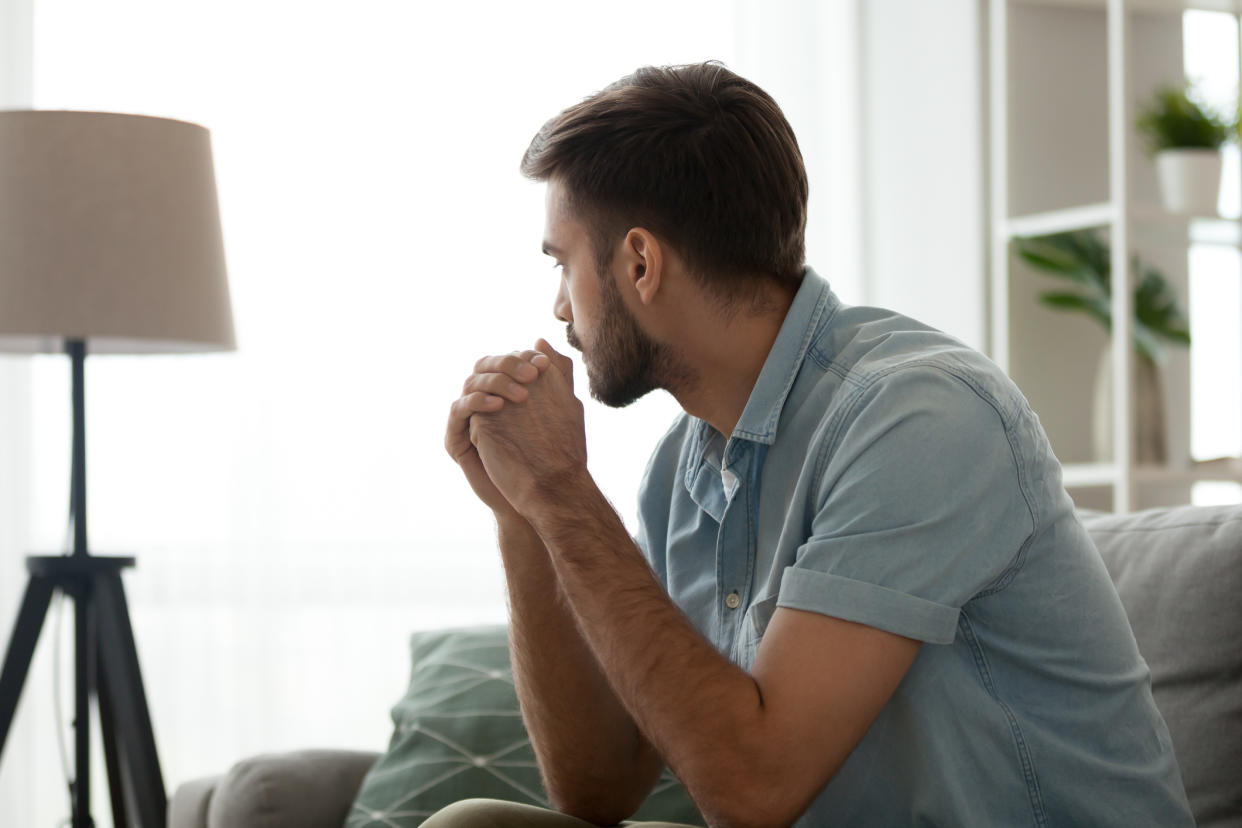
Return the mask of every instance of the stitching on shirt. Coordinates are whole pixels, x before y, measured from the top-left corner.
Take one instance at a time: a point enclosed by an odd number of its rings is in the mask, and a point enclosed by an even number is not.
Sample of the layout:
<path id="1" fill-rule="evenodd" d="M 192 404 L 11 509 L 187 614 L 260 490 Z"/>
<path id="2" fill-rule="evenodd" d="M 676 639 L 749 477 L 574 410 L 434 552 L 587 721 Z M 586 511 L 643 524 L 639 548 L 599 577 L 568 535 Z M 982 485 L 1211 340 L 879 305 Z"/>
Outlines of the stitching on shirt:
<path id="1" fill-rule="evenodd" d="M 840 307 L 839 301 L 830 301 L 834 298 L 828 285 L 824 284 L 798 348 L 790 373 L 777 397 L 780 403 L 772 405 L 764 424 L 764 431 L 760 433 L 744 429 L 734 429 L 736 435 L 755 441 L 760 441 L 772 438 L 785 404 L 801 370 L 802 365 L 811 348 L 815 335 L 821 328 L 821 318 L 827 308 L 828 312 L 825 322 L 830 322 Z"/>
<path id="2" fill-rule="evenodd" d="M 752 448 L 748 480 L 744 490 L 747 524 L 747 554 L 744 572 L 745 579 L 741 587 L 748 611 L 757 562 L 757 529 L 758 495 L 762 466 L 766 458 L 766 445 L 760 444 Z"/>
<path id="3" fill-rule="evenodd" d="M 1048 823 L 1046 810 L 1037 776 L 1029 750 L 1017 719 L 1011 708 L 1001 699 L 996 691 L 982 646 L 975 635 L 966 610 L 962 608 L 959 617 L 958 627 L 973 656 L 979 676 L 988 694 L 996 703 L 1008 721 L 1027 785 L 1027 791 L 1032 810 L 1032 815 L 1037 825 L 1046 827 Z"/>
<path id="4" fill-rule="evenodd" d="M 808 347 L 807 354 L 820 368 L 826 371 L 830 371 L 842 379 L 846 378 L 848 372 L 836 364 L 821 347 L 824 338 L 831 328 L 833 321 L 840 311 L 842 307 L 838 301 L 831 309 Z"/>
<path id="5" fill-rule="evenodd" d="M 1018 450 L 1009 426 L 1002 416 L 1001 424 L 1010 448 L 1018 481 L 1018 485 L 1031 520 L 1031 529 L 1011 561 L 992 583 L 983 587 L 974 597 L 980 598 L 1000 592 L 1012 582 L 1025 563 L 1027 553 L 1034 542 L 1039 522 L 1035 514 L 1035 509 L 1029 489 L 1027 476 L 1023 464 L 1019 461 Z"/>

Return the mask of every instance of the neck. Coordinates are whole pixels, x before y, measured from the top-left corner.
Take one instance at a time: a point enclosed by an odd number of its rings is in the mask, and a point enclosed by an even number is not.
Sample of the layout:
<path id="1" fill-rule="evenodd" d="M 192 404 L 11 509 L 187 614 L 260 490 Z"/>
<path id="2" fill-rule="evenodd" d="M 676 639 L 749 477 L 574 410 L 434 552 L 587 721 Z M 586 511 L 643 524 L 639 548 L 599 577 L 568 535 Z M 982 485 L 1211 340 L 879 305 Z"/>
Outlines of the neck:
<path id="1" fill-rule="evenodd" d="M 716 317 L 694 326 L 683 352 L 688 367 L 686 382 L 669 387 L 669 391 L 687 413 L 705 421 L 726 437 L 731 436 L 744 410 L 793 299 L 793 293 L 782 293 L 772 302 L 766 303 L 764 312 L 748 315 L 742 311 L 726 319 Z"/>

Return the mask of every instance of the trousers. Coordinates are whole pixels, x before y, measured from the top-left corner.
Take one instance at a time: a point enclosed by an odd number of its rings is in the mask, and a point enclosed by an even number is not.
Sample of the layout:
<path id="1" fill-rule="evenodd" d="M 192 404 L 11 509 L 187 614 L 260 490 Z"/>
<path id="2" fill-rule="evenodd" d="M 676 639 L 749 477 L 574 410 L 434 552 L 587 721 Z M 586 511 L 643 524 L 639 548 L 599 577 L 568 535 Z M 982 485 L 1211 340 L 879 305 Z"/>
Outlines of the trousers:
<path id="1" fill-rule="evenodd" d="M 524 804 L 485 799 L 470 799 L 460 801 L 440 810 L 422 823 L 422 828 L 595 828 L 592 823 L 562 813 Z M 686 825 L 663 822 L 626 822 L 621 825 L 637 828 L 694 828 Z"/>

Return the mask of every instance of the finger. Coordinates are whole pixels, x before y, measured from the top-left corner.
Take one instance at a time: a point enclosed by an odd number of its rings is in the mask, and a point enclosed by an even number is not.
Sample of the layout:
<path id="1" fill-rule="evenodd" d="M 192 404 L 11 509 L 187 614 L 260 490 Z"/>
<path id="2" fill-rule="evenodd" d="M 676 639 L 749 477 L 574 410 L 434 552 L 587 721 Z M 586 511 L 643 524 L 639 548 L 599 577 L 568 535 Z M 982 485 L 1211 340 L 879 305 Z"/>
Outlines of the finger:
<path id="1" fill-rule="evenodd" d="M 521 352 L 518 356 L 535 366 L 539 370 L 540 374 L 547 368 L 551 366 L 551 361 L 546 354 L 535 350 L 527 350 Z"/>
<path id="2" fill-rule="evenodd" d="M 531 382 L 540 375 L 540 370 L 528 360 L 522 358 L 516 353 L 510 354 L 484 357 L 478 360 L 474 367 L 474 374 L 495 373 L 503 373 L 520 382 Z"/>
<path id="3" fill-rule="evenodd" d="M 573 381 L 573 361 L 569 357 L 559 353 L 550 344 L 546 339 L 541 338 L 535 343 L 535 348 L 539 351 L 547 355 L 551 361 L 561 372 L 566 377 L 572 389 Z"/>
<path id="4" fill-rule="evenodd" d="M 490 373 L 480 374 L 476 373 L 467 378 L 463 385 L 462 391 L 463 395 L 475 392 L 481 392 L 501 397 L 511 402 L 518 403 L 526 401 L 529 397 L 529 392 L 526 387 L 511 378 L 508 374 L 500 373 Z"/>
<path id="5" fill-rule="evenodd" d="M 468 436 L 470 419 L 473 414 L 498 411 L 504 404 L 503 398 L 482 392 L 474 392 L 463 396 L 452 403 L 446 432 L 445 447 L 456 460 L 469 444 Z"/>

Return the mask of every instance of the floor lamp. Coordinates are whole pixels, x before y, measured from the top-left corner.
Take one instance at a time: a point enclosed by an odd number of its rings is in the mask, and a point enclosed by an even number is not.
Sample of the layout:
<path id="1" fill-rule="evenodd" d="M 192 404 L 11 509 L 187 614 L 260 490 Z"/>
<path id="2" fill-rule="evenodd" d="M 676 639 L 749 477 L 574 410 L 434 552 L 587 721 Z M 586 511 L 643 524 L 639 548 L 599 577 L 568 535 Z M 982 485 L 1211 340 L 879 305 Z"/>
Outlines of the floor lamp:
<path id="1" fill-rule="evenodd" d="M 71 504 L 74 539 L 72 554 L 27 557 L 29 579 L 0 674 L 0 759 L 52 595 L 59 589 L 75 604 L 75 773 L 72 795 L 73 828 L 90 827 L 90 700 L 97 700 L 115 826 L 161 828 L 165 823 L 166 795 L 120 574 L 135 558 L 94 556 L 88 551 L 84 379 L 87 354 L 184 353 L 235 349 L 235 344 L 209 134 L 203 127 L 179 121 L 113 113 L 20 110 L 0 112 L 0 353 L 67 353 L 71 361 L 73 414 Z"/>

